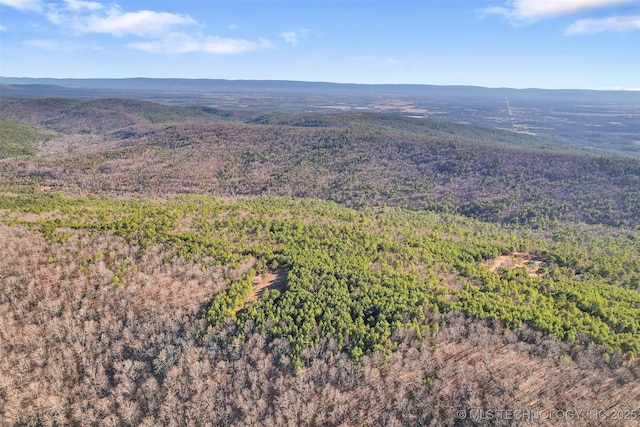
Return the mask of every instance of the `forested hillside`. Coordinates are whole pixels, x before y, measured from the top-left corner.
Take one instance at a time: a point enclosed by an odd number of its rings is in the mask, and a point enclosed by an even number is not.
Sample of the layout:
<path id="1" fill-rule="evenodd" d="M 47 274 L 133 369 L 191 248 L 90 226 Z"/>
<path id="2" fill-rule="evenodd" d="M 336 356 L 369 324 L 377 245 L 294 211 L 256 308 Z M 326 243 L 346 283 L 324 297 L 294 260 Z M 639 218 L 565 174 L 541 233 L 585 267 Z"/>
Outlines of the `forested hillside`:
<path id="1" fill-rule="evenodd" d="M 231 121 L 222 111 L 159 106 L 135 101 L 70 101 L 72 108 L 60 101 L 20 101 L 3 101 L 1 113 L 62 134 L 42 147 L 49 153 L 57 153 L 55 157 L 18 158 L 8 161 L 0 178 L 6 185 L 37 184 L 72 191 L 94 192 L 109 191 L 258 195 L 265 194 L 313 197 L 336 201 L 353 207 L 377 205 L 455 212 L 472 217 L 505 223 L 543 225 L 556 220 L 566 220 L 635 227 L 640 217 L 640 160 L 590 154 L 535 137 L 508 132 L 413 119 L 374 115 L 327 115 L 259 116 L 243 122 L 237 117 Z"/>
<path id="2" fill-rule="evenodd" d="M 453 409 L 472 409 L 481 402 L 493 409 L 535 408 L 550 397 L 552 407 L 587 408 L 596 404 L 624 408 L 637 404 L 639 333 L 640 234 L 579 225 L 537 233 L 523 228 L 507 229 L 457 216 L 388 209 L 351 210 L 327 202 L 268 197 L 228 200 L 205 197 L 183 197 L 166 200 L 126 199 L 73 199 L 37 192 L 30 195 L 2 197 L 3 285 L 2 293 L 4 374 L 2 391 L 5 420 L 68 423 L 104 419 L 131 424 L 181 421 L 260 424 L 339 424 L 348 418 L 358 425 L 410 421 L 438 425 L 455 422 Z M 258 300 L 251 298 L 255 286 L 280 272 L 287 279 L 276 289 L 265 289 Z M 537 385 L 524 380 L 531 375 L 546 379 Z"/>
<path id="3" fill-rule="evenodd" d="M 563 426 L 637 425 L 640 407 L 640 160 L 591 154 L 528 135 L 385 115 L 245 114 L 198 107 L 167 107 L 141 101 L 1 100 L 0 107 L 2 146 L 27 148 L 4 150 L 0 166 L 0 355 L 0 425 L 487 425 L 558 425 L 540 410 L 562 415 Z M 533 418 L 477 418 L 475 411 L 531 411 Z"/>
<path id="4" fill-rule="evenodd" d="M 39 128 L 0 118 L 0 159 L 4 158 L 35 154 L 39 144 L 45 142 L 53 137 L 54 135 Z"/>

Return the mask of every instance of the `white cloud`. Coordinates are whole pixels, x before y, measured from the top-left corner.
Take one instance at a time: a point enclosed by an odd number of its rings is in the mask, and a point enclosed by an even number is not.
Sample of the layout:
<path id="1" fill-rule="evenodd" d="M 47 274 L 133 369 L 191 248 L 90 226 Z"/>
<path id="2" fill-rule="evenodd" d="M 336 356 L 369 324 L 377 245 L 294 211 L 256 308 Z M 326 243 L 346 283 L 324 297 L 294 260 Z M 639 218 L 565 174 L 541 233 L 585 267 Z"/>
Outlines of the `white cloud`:
<path id="1" fill-rule="evenodd" d="M 56 52 L 67 52 L 72 51 L 79 50 L 79 47 L 73 44 L 68 43 L 60 41 L 49 39 L 36 39 L 23 42 L 24 45 L 44 50 Z"/>
<path id="2" fill-rule="evenodd" d="M 66 29 L 81 34 L 95 33 L 108 34 L 118 37 L 129 35 L 145 37 L 161 36 L 171 31 L 176 27 L 197 24 L 194 19 L 186 15 L 144 10 L 133 12 L 125 12 L 117 6 L 104 11 L 92 2 L 81 2 L 73 0 L 67 3 L 71 7 L 62 9 L 52 8 L 47 15 L 49 21 Z M 85 10 L 89 10 L 89 14 L 81 13 Z"/>
<path id="3" fill-rule="evenodd" d="M 491 15 L 501 16 L 514 26 L 518 26 L 531 23 L 541 19 L 580 14 L 602 14 L 602 9 L 633 3 L 638 0 L 510 0 L 502 6 L 494 6 L 483 9 L 480 14 L 485 17 Z M 598 17 L 580 19 L 574 22 L 565 29 L 565 35 L 576 35 L 609 31 L 615 31 L 620 32 L 638 30 L 640 26 L 640 20 L 638 15 Z"/>
<path id="4" fill-rule="evenodd" d="M 0 31 L 6 31 L 7 29 L 6 27 L 0 24 Z"/>
<path id="5" fill-rule="evenodd" d="M 482 9 L 480 12 L 481 16 L 484 17 L 492 15 L 496 15 L 512 21 L 512 16 L 513 12 L 506 7 L 496 6 L 493 6 Z"/>
<path id="6" fill-rule="evenodd" d="M 637 0 L 513 0 L 508 2 L 503 6 L 494 6 L 486 8 L 482 10 L 482 15 L 498 15 L 503 17 L 515 24 L 529 22 L 544 18 L 570 15 L 586 11 L 598 9 L 625 4 L 632 3 Z"/>
<path id="7" fill-rule="evenodd" d="M 62 32 L 76 36 L 91 34 L 105 34 L 116 37 L 137 37 L 143 40 L 131 41 L 125 44 L 127 48 L 154 53 L 177 53 L 200 52 L 215 54 L 237 54 L 267 49 L 272 47 L 268 40 L 261 38 L 255 41 L 238 38 L 226 38 L 202 34 L 200 24 L 189 15 L 148 10 L 141 10 L 130 12 L 124 10 L 117 4 L 107 7 L 102 2 L 83 0 L 62 0 L 64 2 L 48 3 L 45 15 L 49 22 L 59 27 Z M 72 45 L 48 40 L 29 40 L 25 45 L 51 50 L 69 50 Z M 32 9 L 36 4 L 43 8 L 39 0 L 0 0 L 0 4 L 10 4 L 12 7 L 26 9 L 29 4 Z"/>
<path id="8" fill-rule="evenodd" d="M 224 38 L 211 36 L 196 38 L 180 33 L 173 33 L 159 40 L 136 42 L 130 43 L 126 45 L 127 48 L 153 53 L 166 53 L 175 54 L 180 53 L 201 52 L 215 54 L 238 54 L 251 52 L 266 49 L 271 47 L 270 41 L 261 38 L 257 42 L 243 39 L 231 38 Z"/>
<path id="9" fill-rule="evenodd" d="M 65 0 L 68 9 L 72 11 L 93 10 L 98 10 L 104 8 L 102 4 L 97 2 L 77 0 Z"/>
<path id="10" fill-rule="evenodd" d="M 309 37 L 310 35 L 315 34 L 312 30 L 304 28 L 300 28 L 295 31 L 283 32 L 278 35 L 284 40 L 284 41 L 293 45 L 297 45 L 301 40 Z"/>
<path id="11" fill-rule="evenodd" d="M 284 32 L 280 34 L 280 37 L 286 41 L 288 43 L 289 43 L 293 45 L 297 45 L 298 41 L 298 34 L 295 32 Z"/>
<path id="12" fill-rule="evenodd" d="M 599 19 L 583 19 L 576 21 L 567 27 L 565 33 L 567 35 L 576 35 L 603 32 L 606 31 L 615 31 L 619 32 L 636 30 L 640 30 L 640 15 L 634 16 L 622 16 L 610 17 Z"/>
<path id="13" fill-rule="evenodd" d="M 106 17 L 92 16 L 80 30 L 84 32 L 103 33 L 119 36 L 130 34 L 141 36 L 147 36 L 162 35 L 172 28 L 177 26 L 197 23 L 191 17 L 184 15 L 144 10 L 124 13 L 118 9 L 111 9 Z"/>
<path id="14" fill-rule="evenodd" d="M 5 5 L 19 10 L 28 11 L 40 11 L 43 9 L 41 0 L 0 0 L 0 5 Z"/>

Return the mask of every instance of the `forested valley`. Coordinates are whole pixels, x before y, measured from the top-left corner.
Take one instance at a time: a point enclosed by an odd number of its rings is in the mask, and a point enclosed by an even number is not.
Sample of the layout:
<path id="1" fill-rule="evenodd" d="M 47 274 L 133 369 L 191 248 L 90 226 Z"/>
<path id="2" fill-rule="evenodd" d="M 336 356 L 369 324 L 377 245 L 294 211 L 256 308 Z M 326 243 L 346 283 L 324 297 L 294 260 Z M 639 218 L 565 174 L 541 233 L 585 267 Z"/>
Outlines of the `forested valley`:
<path id="1" fill-rule="evenodd" d="M 563 425 L 637 425 L 640 407 L 640 160 L 613 153 L 596 154 L 533 135 L 382 114 L 281 114 L 228 111 L 205 107 L 172 107 L 134 100 L 0 99 L 0 320 L 0 422 L 9 425 L 512 425 L 514 418 L 473 419 L 473 411 L 553 411 L 565 414 L 601 410 L 610 418 L 564 417 Z M 516 419 L 524 425 L 557 425 L 559 419 Z"/>

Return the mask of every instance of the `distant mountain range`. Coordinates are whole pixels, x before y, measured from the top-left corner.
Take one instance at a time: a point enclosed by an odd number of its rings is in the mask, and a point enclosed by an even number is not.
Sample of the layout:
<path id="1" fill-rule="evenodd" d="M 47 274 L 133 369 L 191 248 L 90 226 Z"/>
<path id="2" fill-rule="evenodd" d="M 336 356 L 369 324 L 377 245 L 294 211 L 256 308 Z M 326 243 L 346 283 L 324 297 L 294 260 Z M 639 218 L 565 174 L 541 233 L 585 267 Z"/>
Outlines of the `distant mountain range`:
<path id="1" fill-rule="evenodd" d="M 18 77 L 0 77 L 0 84 L 4 86 L 11 85 L 38 85 L 45 90 L 56 90 L 55 87 L 90 90 L 179 91 L 262 92 L 271 93 L 276 92 L 305 93 L 350 93 L 368 95 L 465 98 L 478 98 L 547 99 L 601 102 L 640 102 L 640 92 L 628 91 L 567 90 L 533 89 L 491 88 L 472 86 L 448 86 L 405 84 L 355 84 L 270 80 L 240 80 L 157 78 L 91 79 L 22 78 Z M 10 95 L 11 88 L 2 87 L 2 96 Z"/>

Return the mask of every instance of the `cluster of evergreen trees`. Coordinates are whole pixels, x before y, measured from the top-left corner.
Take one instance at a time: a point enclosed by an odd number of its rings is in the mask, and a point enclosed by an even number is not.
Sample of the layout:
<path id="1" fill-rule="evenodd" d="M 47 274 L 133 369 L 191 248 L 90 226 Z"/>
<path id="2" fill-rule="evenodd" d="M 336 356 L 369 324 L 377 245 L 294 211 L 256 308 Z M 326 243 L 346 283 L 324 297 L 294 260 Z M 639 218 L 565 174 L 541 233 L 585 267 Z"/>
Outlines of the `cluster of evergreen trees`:
<path id="1" fill-rule="evenodd" d="M 506 228 L 453 215 L 408 211 L 395 208 L 351 210 L 329 202 L 267 197 L 242 199 L 232 202 L 210 197 L 179 197 L 161 203 L 143 199 L 70 199 L 54 194 L 34 194 L 21 196 L 3 196 L 0 202 L 11 221 L 40 228 L 48 239 L 64 240 L 67 229 L 83 229 L 90 233 L 115 233 L 126 239 L 141 256 L 151 248 L 161 246 L 169 255 L 166 262 L 184 258 L 205 268 L 228 267 L 227 288 L 213 297 L 204 315 L 213 330 L 231 320 L 241 326 L 249 322 L 270 339 L 284 338 L 290 342 L 292 365 L 300 369 L 307 349 L 329 335 L 355 359 L 376 352 L 390 354 L 396 346 L 395 331 L 412 329 L 418 338 L 436 332 L 441 325 L 432 322 L 433 315 L 459 311 L 471 317 L 499 320 L 512 329 L 525 325 L 562 340 L 597 343 L 635 358 L 640 350 L 639 237 L 638 232 L 581 226 L 533 230 L 521 227 Z M 255 277 L 277 267 L 287 270 L 286 289 L 267 291 L 256 303 L 246 304 Z M 535 254 L 542 260 L 536 270 L 512 267 L 490 271 L 487 263 L 498 256 L 516 252 Z M 21 221 L 19 212 L 48 213 L 37 221 Z M 132 265 L 113 265 L 116 278 Z"/>

